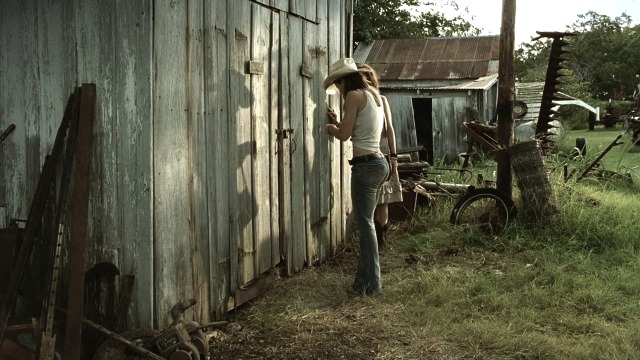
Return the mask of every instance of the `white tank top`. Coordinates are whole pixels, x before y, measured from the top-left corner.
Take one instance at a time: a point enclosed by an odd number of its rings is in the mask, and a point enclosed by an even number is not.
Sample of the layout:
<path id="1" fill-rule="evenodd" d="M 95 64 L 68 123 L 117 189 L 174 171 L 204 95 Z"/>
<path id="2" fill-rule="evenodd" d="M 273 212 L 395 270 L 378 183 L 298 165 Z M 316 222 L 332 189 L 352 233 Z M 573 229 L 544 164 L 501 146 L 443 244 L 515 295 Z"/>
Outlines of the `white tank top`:
<path id="1" fill-rule="evenodd" d="M 377 106 L 374 96 L 370 91 L 363 90 L 367 98 L 367 103 L 363 109 L 357 114 L 353 132 L 351 139 L 354 147 L 373 152 L 380 152 L 380 142 L 384 119 L 384 112 L 382 106 Z"/>

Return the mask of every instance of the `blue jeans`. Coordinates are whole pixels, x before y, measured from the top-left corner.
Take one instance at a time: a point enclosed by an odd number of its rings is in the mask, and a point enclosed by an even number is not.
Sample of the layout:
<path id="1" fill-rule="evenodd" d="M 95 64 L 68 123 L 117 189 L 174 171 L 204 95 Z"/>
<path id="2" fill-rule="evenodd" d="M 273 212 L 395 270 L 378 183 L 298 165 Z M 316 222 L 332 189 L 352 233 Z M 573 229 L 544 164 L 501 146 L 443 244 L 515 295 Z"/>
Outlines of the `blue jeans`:
<path id="1" fill-rule="evenodd" d="M 379 189 L 388 176 L 389 172 L 389 166 L 385 158 L 380 158 L 361 163 L 352 166 L 351 191 L 352 202 L 354 209 L 354 221 L 355 229 L 359 235 L 360 254 L 355 279 L 353 285 L 354 289 L 360 292 L 369 294 L 380 292 L 382 289 L 377 239 L 374 226 L 374 213 L 377 203 Z"/>

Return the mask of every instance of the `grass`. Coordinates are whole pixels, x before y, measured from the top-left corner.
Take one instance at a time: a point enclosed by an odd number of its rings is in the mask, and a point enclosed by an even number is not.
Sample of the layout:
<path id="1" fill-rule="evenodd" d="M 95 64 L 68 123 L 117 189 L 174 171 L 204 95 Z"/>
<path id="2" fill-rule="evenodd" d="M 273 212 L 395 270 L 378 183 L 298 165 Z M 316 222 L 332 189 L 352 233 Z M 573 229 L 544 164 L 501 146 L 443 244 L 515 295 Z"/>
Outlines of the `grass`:
<path id="1" fill-rule="evenodd" d="M 640 209 L 637 187 L 614 179 L 564 180 L 562 173 L 557 171 L 550 173 L 557 213 L 540 222 L 519 218 L 498 237 L 454 228 L 447 222 L 453 203 L 451 199 L 439 198 L 433 208 L 421 210 L 412 220 L 394 224 L 390 249 L 380 257 L 384 289 L 381 296 L 348 296 L 344 290 L 352 279 L 357 259 L 357 238 L 353 238 L 329 262 L 303 270 L 300 274 L 280 280 L 260 298 L 229 315 L 235 327 L 216 333 L 212 340 L 211 358 L 264 359 L 638 359 L 640 355 L 640 243 L 638 220 Z M 613 141 L 616 131 L 576 132 L 587 139 L 590 151 L 595 156 L 597 136 L 602 143 Z M 620 147 L 608 155 L 631 170 L 639 155 Z"/>
<path id="2" fill-rule="evenodd" d="M 559 142 L 559 149 L 566 153 L 570 153 L 575 144 L 576 138 L 581 137 L 587 139 L 587 155 L 582 161 L 582 165 L 588 165 L 593 161 L 616 139 L 619 134 L 623 136 L 617 141 L 621 144 L 615 146 L 602 158 L 601 163 L 603 169 L 610 171 L 624 173 L 632 172 L 636 180 L 640 174 L 640 147 L 632 143 L 631 133 L 626 133 L 620 127 L 608 129 L 601 127 L 597 127 L 594 131 L 582 130 L 576 130 L 568 132 Z"/>

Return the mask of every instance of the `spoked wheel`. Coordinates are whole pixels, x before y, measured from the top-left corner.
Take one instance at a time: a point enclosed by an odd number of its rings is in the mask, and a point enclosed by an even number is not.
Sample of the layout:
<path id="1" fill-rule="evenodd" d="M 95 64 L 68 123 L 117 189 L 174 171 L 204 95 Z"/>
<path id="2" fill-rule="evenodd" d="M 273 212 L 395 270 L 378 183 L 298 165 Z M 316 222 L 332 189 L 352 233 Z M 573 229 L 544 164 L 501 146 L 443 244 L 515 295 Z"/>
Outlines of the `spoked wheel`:
<path id="1" fill-rule="evenodd" d="M 490 234 L 497 234 L 501 232 L 505 229 L 509 222 L 515 218 L 517 211 L 514 203 L 511 198 L 501 191 L 493 188 L 480 188 L 472 190 L 460 198 L 456 203 L 450 215 L 450 222 L 455 225 L 463 226 L 471 228 L 478 228 L 485 233 Z"/>

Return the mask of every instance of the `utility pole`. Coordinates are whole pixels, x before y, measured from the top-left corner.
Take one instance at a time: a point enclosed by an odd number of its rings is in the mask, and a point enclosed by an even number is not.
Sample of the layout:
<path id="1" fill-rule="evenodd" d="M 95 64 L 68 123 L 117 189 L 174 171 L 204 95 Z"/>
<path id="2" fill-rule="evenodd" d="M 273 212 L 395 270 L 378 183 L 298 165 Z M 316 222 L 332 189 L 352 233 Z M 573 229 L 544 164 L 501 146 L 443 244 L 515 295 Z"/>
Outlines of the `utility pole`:
<path id="1" fill-rule="evenodd" d="M 498 98 L 497 111 L 498 143 L 501 150 L 498 154 L 497 161 L 497 189 L 512 197 L 512 175 L 511 166 L 508 155 L 505 149 L 509 147 L 513 142 L 514 136 L 514 130 L 513 107 L 515 99 L 514 50 L 515 26 L 516 0 L 503 0 L 500 36 L 500 47 L 498 81 Z"/>

